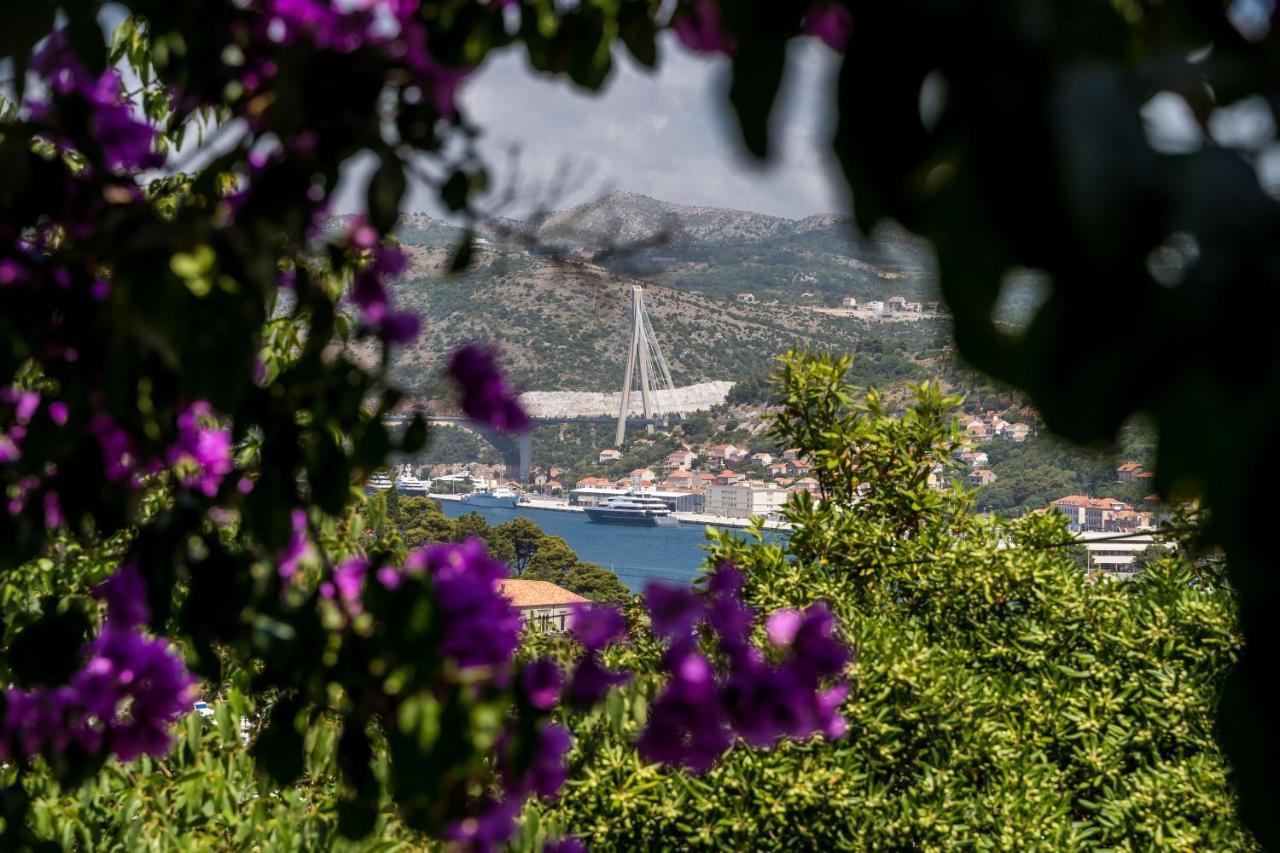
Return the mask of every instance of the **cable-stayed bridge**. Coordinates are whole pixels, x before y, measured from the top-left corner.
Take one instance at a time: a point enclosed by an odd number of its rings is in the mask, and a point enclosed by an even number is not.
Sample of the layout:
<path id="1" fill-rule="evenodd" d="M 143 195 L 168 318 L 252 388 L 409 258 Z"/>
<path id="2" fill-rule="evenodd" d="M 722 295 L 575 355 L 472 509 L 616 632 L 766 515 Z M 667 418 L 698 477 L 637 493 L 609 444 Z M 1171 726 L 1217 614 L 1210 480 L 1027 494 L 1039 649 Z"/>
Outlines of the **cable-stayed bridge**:
<path id="1" fill-rule="evenodd" d="M 707 382 L 676 388 L 644 303 L 643 287 L 637 285 L 632 288 L 631 332 L 621 392 L 527 392 L 521 395 L 521 401 L 535 426 L 559 423 L 616 423 L 615 446 L 623 445 L 627 427 L 651 429 L 668 425 L 671 420 L 696 411 L 704 411 L 724 402 L 734 383 L 726 381 Z M 532 454 L 531 433 L 508 437 L 459 416 L 425 416 L 429 423 L 466 428 L 484 436 L 504 454 L 519 457 L 508 461 L 508 476 L 528 483 Z"/>

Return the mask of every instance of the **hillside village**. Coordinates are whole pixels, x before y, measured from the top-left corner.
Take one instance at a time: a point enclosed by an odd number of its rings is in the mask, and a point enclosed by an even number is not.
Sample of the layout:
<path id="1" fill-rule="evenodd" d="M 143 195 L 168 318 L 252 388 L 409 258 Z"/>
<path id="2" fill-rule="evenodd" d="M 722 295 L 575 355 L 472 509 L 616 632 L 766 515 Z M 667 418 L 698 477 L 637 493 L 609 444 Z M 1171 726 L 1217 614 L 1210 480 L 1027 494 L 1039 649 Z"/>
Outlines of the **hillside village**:
<path id="1" fill-rule="evenodd" d="M 666 501 L 673 511 L 739 523 L 755 517 L 778 522 L 784 503 L 799 491 L 821 499 L 821 489 L 810 462 L 797 449 L 775 447 L 765 429 L 769 408 L 721 405 L 714 413 L 695 415 L 668 430 L 636 435 L 621 448 L 613 447 L 603 428 L 558 426 L 535 434 L 535 463 L 528 485 L 510 481 L 510 470 L 489 447 L 488 462 L 477 461 L 482 445 L 471 445 L 452 454 L 474 458 L 418 466 L 414 472 L 463 491 L 504 481 L 534 497 L 575 507 L 592 506 L 627 492 L 643 492 Z M 1141 462 L 1129 458 L 1109 467 L 1102 463 L 1092 481 L 1099 486 L 1096 496 L 1072 491 L 1043 492 L 1020 507 L 990 507 L 986 502 L 1002 479 L 997 471 L 1010 453 L 1038 458 L 1060 451 L 1019 408 L 1000 411 L 992 409 L 964 411 L 956 421 L 963 440 L 947 465 L 939 465 L 929 474 L 928 485 L 939 490 L 958 485 L 972 491 L 977 508 L 1011 517 L 1030 511 L 1057 512 L 1066 518 L 1069 530 L 1082 536 L 1138 534 L 1137 545 L 1089 546 L 1101 558 L 1127 565 L 1150 541 L 1145 536 L 1167 515 L 1163 504 L 1151 491 L 1151 474 Z M 465 435 L 462 430 L 450 429 L 444 432 Z"/>

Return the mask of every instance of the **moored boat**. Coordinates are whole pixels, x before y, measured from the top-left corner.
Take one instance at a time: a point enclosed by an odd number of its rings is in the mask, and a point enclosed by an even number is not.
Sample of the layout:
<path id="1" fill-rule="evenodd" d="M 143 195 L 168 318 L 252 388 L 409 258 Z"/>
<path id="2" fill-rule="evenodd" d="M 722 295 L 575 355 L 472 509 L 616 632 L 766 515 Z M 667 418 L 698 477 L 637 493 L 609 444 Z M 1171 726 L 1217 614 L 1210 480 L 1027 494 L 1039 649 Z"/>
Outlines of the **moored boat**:
<path id="1" fill-rule="evenodd" d="M 497 487 L 489 489 L 471 493 L 462 498 L 462 502 L 471 505 L 486 507 L 499 507 L 514 508 L 517 504 L 519 496 L 514 490 L 506 487 Z"/>
<path id="2" fill-rule="evenodd" d="M 640 494 L 632 493 L 612 498 L 592 507 L 585 508 L 585 513 L 591 521 L 599 523 L 667 527 L 677 526 L 679 522 L 671 513 L 669 505 L 661 499 Z"/>

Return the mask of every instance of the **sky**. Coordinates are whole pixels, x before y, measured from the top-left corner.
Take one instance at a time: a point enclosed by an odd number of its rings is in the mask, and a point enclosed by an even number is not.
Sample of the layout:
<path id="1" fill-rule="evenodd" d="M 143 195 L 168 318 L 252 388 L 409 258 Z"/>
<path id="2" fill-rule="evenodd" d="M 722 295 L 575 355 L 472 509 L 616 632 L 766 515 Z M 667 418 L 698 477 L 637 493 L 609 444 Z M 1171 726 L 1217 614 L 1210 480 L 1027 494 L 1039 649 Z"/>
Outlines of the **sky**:
<path id="1" fill-rule="evenodd" d="M 546 186 L 566 165 L 570 170 L 569 193 L 552 207 L 561 209 L 619 189 L 678 203 L 734 208 L 795 218 L 817 213 L 844 212 L 843 185 L 830 154 L 831 123 L 826 105 L 834 92 L 837 56 L 815 40 L 794 41 L 775 125 L 775 157 L 763 167 L 744 153 L 724 95 L 728 81 L 728 60 L 689 54 L 668 39 L 661 44 L 659 71 L 649 72 L 621 51 L 615 58 L 615 70 L 600 94 L 533 71 L 522 51 L 506 50 L 467 83 L 460 100 L 469 119 L 484 130 L 481 148 L 499 186 L 517 177 L 530 206 L 539 200 L 538 186 Z M 409 198 L 408 209 L 439 215 L 427 192 L 417 190 Z M 508 167 L 508 151 L 513 146 L 519 151 L 518 170 Z"/>

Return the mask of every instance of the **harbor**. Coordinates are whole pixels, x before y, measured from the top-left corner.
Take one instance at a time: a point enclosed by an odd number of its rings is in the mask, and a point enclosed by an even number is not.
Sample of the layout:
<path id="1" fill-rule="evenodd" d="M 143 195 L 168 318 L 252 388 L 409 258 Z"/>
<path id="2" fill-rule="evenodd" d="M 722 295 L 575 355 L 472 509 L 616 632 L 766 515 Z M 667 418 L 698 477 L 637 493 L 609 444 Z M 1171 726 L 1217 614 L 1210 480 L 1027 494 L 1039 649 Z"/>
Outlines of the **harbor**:
<path id="1" fill-rule="evenodd" d="M 673 512 L 669 514 L 683 525 L 692 525 L 700 528 L 709 525 L 717 527 L 746 529 L 752 525 L 750 519 L 712 515 L 703 513 Z M 564 512 L 585 514 L 586 506 L 574 505 L 561 501 L 525 496 L 518 504 L 519 508 L 551 512 Z M 451 503 L 462 504 L 469 509 L 480 509 L 484 507 L 468 503 L 464 500 L 468 495 L 431 493 L 426 496 L 445 505 Z M 767 519 L 762 523 L 766 530 L 785 532 L 791 528 L 787 522 Z"/>
<path id="2" fill-rule="evenodd" d="M 724 524 L 738 519 L 691 519 L 681 512 L 680 524 L 672 527 L 647 527 L 595 523 L 589 520 L 581 507 L 548 501 L 523 502 L 514 507 L 475 506 L 462 501 L 459 495 L 430 495 L 438 500 L 447 516 L 453 519 L 475 511 L 495 526 L 522 516 L 536 523 L 547 534 L 563 538 L 582 560 L 596 563 L 614 572 L 631 591 L 640 593 L 649 581 L 689 584 L 699 575 L 707 556 L 706 527 L 742 528 L 745 524 Z M 770 529 L 765 538 L 772 539 L 784 534 Z"/>

